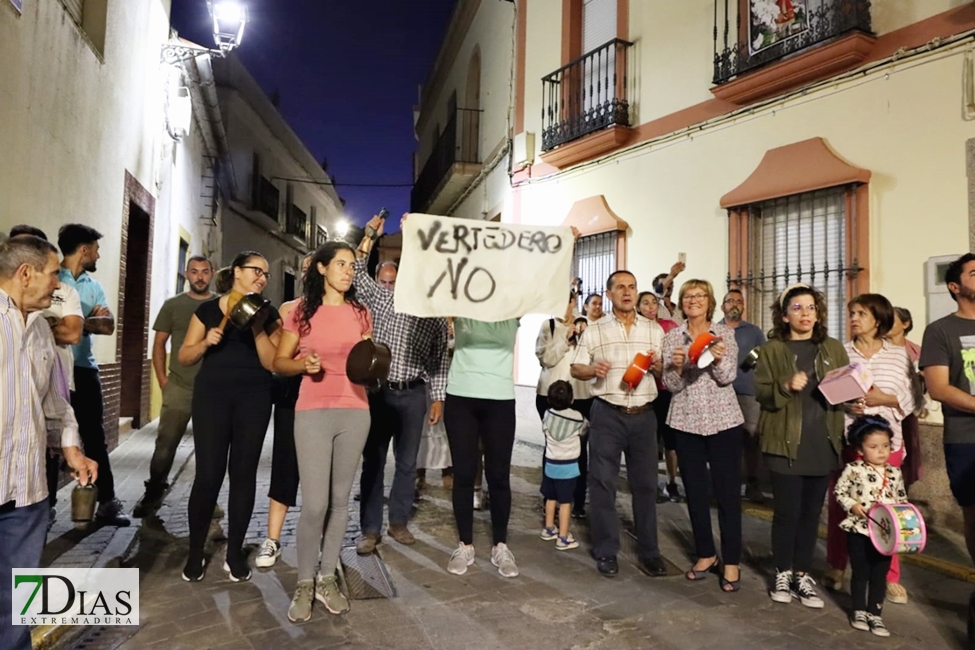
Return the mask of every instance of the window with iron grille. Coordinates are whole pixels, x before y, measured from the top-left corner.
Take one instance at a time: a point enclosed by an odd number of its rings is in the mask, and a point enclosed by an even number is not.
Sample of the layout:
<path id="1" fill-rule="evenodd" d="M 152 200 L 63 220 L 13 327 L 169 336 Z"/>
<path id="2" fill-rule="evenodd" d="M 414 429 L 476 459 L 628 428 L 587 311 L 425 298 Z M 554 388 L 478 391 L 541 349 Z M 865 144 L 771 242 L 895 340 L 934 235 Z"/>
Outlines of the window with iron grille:
<path id="1" fill-rule="evenodd" d="M 857 250 L 855 227 L 853 233 L 849 224 L 855 224 L 855 215 L 847 214 L 850 209 L 855 209 L 856 201 L 851 199 L 854 186 L 831 188 L 788 196 L 748 206 L 747 275 L 729 278 L 731 284 L 744 286 L 748 299 L 748 319 L 767 331 L 772 327 L 771 306 L 788 286 L 800 282 L 809 284 L 823 293 L 827 302 L 829 335 L 843 341 L 846 337 L 846 306 L 852 295 L 856 275 L 860 271 L 856 259 L 848 252 Z"/>
<path id="2" fill-rule="evenodd" d="M 581 313 L 583 302 L 586 296 L 593 293 L 604 294 L 606 281 L 610 274 L 616 270 L 616 246 L 619 235 L 617 230 L 590 236 L 582 237 L 576 242 L 573 263 L 573 278 L 577 277 L 582 279 L 581 293 L 577 306 Z M 609 311 L 608 301 L 604 306 L 604 311 Z"/>

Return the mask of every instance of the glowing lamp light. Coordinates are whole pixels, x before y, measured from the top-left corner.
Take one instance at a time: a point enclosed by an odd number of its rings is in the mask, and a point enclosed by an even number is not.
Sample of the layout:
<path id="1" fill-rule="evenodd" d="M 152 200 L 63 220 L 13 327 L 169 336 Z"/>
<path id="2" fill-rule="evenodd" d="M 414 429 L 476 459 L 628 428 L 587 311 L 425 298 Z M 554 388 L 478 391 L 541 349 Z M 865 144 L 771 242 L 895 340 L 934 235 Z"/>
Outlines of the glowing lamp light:
<path id="1" fill-rule="evenodd" d="M 348 233 L 350 225 L 347 220 L 341 220 L 337 222 L 335 229 L 337 236 L 341 239 L 345 238 Z"/>
<path id="2" fill-rule="evenodd" d="M 239 46 L 242 41 L 248 17 L 246 7 L 235 1 L 229 0 L 211 0 L 210 8 L 213 19 L 213 30 L 215 42 L 221 51 L 227 52 Z"/>

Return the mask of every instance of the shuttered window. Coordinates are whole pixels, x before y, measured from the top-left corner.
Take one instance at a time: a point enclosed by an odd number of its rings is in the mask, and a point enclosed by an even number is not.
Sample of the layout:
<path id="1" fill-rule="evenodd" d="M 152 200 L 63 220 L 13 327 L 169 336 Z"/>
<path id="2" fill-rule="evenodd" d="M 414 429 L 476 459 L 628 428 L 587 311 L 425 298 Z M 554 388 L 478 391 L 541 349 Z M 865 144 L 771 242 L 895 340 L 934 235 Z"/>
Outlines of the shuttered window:
<path id="1" fill-rule="evenodd" d="M 617 270 L 616 261 L 616 245 L 619 235 L 617 230 L 590 236 L 582 237 L 576 242 L 573 263 L 573 278 L 578 277 L 582 279 L 582 294 L 579 299 L 577 306 L 581 313 L 582 302 L 588 294 L 596 293 L 603 295 L 605 291 L 605 283 L 611 273 Z M 609 311 L 609 305 L 607 300 L 604 311 Z"/>
<path id="2" fill-rule="evenodd" d="M 82 25 L 84 4 L 84 0 L 61 0 L 63 5 L 76 24 Z"/>
<path id="3" fill-rule="evenodd" d="M 594 51 L 617 37 L 617 8 L 618 0 L 583 0 L 582 41 L 582 50 L 584 54 Z M 584 95 L 584 107 L 587 112 L 602 104 L 610 102 L 615 98 L 616 92 L 615 84 L 607 82 L 613 79 L 616 63 L 616 51 L 614 47 L 603 51 L 595 59 L 585 64 L 583 84 L 586 88 Z"/>
<path id="4" fill-rule="evenodd" d="M 589 52 L 617 37 L 617 6 L 618 0 L 584 0 L 583 5 L 582 36 L 582 47 L 583 53 Z"/>
<path id="5" fill-rule="evenodd" d="M 828 312 L 828 329 L 830 336 L 844 341 L 846 335 L 846 305 L 851 297 L 851 283 L 846 281 L 859 270 L 854 263 L 849 263 L 847 253 L 849 240 L 847 206 L 852 204 L 851 198 L 852 187 L 837 187 L 784 197 L 748 206 L 748 276 L 731 282 L 745 285 L 749 299 L 748 318 L 767 331 L 772 326 L 770 309 L 782 291 L 793 283 L 807 283 L 825 294 Z"/>

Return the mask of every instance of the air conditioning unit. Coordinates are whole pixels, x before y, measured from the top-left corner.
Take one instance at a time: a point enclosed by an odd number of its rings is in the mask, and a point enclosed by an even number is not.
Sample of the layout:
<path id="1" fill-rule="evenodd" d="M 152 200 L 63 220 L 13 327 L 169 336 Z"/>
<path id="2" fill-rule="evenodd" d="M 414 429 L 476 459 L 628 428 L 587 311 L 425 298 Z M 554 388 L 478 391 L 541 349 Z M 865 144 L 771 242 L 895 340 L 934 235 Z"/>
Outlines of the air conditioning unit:
<path id="1" fill-rule="evenodd" d="M 516 168 L 527 166 L 533 164 L 535 156 L 535 134 L 531 132 L 523 132 L 515 135 L 513 145 L 513 166 Z"/>

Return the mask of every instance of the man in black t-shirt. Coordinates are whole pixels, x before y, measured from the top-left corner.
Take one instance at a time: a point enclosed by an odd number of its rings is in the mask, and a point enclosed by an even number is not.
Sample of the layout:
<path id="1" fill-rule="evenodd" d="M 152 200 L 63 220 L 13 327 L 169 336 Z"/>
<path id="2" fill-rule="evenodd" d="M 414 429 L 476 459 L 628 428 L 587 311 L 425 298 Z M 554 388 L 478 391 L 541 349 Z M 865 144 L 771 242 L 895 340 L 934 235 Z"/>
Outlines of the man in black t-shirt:
<path id="1" fill-rule="evenodd" d="M 975 562 L 975 254 L 969 253 L 952 262 L 946 273 L 946 284 L 958 308 L 956 312 L 929 324 L 924 333 L 920 361 L 928 389 L 932 398 L 942 403 L 944 418 L 944 450 L 947 471 L 953 495 L 963 510 L 966 542 L 970 556 Z"/>

